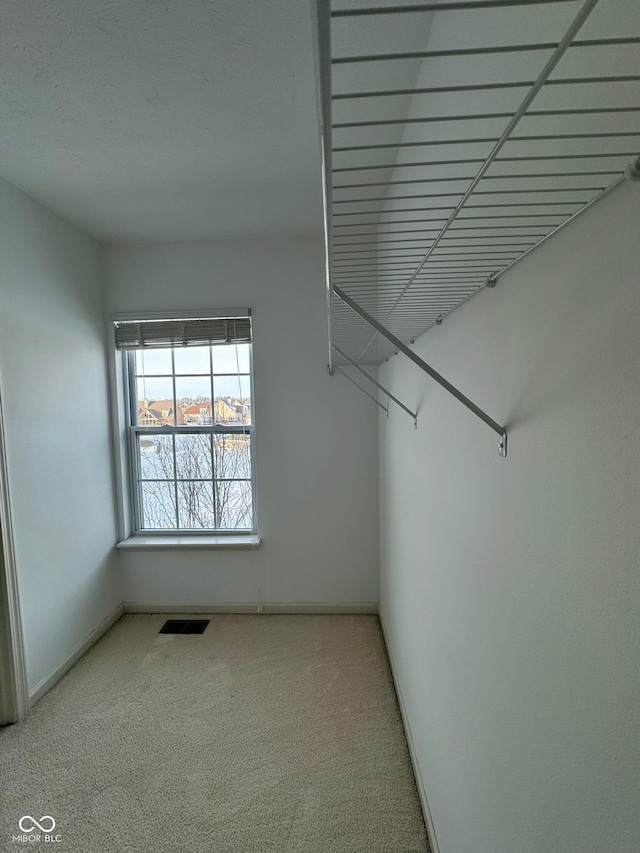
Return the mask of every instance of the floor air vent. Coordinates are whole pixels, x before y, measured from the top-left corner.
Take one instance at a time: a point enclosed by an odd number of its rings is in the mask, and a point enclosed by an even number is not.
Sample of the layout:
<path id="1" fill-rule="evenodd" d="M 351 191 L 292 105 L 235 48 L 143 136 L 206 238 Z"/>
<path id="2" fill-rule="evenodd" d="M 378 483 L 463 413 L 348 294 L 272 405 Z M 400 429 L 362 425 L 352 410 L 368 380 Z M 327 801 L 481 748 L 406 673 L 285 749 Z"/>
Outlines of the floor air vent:
<path id="1" fill-rule="evenodd" d="M 203 634 L 210 620 L 205 620 L 192 619 L 188 620 L 167 620 L 161 628 L 159 633 L 164 634 Z"/>

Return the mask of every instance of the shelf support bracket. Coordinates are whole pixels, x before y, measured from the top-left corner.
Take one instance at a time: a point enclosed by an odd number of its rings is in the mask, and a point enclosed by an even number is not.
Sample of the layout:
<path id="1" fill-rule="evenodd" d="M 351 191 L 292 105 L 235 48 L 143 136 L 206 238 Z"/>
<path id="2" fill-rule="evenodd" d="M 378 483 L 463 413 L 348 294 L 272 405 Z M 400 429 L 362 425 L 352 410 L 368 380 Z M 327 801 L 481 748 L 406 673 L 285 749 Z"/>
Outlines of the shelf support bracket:
<path id="1" fill-rule="evenodd" d="M 413 418 L 415 427 L 417 428 L 417 413 L 413 412 L 373 377 L 360 366 L 356 361 L 351 358 L 336 345 L 332 343 L 333 349 L 350 364 L 363 375 L 389 398 Z"/>
<path id="2" fill-rule="evenodd" d="M 499 435 L 499 441 L 498 452 L 501 457 L 507 457 L 507 435 L 506 428 L 494 420 L 429 365 L 352 299 L 339 286 L 333 285 L 333 291 L 341 300 L 380 334 L 394 345 L 397 350 L 405 355 L 415 364 Z"/>

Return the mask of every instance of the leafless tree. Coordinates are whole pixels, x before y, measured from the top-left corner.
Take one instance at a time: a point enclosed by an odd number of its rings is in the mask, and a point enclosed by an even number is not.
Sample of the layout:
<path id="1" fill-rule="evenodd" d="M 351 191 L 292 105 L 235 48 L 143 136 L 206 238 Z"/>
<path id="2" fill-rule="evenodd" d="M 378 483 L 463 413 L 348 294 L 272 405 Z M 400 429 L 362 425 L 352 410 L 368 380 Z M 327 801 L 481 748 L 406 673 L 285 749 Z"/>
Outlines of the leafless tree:
<path id="1" fill-rule="evenodd" d="M 148 435 L 140 440 L 140 459 L 143 514 L 145 528 L 176 528 L 176 499 L 179 527 L 185 529 L 247 529 L 252 527 L 252 504 L 250 436 L 246 434 L 202 434 L 190 433 L 186 431 L 175 436 L 169 435 Z"/>

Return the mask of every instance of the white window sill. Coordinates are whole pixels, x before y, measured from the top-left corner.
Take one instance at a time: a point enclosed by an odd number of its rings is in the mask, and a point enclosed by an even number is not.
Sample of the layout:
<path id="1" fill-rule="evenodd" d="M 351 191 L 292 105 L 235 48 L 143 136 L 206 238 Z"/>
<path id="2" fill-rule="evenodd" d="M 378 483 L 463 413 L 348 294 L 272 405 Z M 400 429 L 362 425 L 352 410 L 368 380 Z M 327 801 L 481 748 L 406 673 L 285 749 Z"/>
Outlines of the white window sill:
<path id="1" fill-rule="evenodd" d="M 198 550 L 215 549 L 250 549 L 255 550 L 260 547 L 261 543 L 259 536 L 250 534 L 241 534 L 239 535 L 195 535 L 191 536 L 169 535 L 152 536 L 146 535 L 135 535 L 117 543 L 116 547 L 120 549 L 145 550 L 166 550 L 177 549 L 181 550 L 194 549 Z"/>

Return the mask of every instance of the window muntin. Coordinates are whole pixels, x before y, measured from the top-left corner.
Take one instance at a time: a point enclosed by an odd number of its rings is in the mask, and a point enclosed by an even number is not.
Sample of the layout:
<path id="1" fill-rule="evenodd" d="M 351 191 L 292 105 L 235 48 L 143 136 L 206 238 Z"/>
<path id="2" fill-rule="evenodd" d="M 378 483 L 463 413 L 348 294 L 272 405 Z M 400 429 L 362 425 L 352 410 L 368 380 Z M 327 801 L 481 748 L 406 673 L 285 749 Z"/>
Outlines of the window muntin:
<path id="1" fill-rule="evenodd" d="M 251 357 L 251 343 L 130 350 L 125 353 L 130 401 L 129 423 L 135 530 L 146 533 L 168 531 L 255 532 Z"/>

